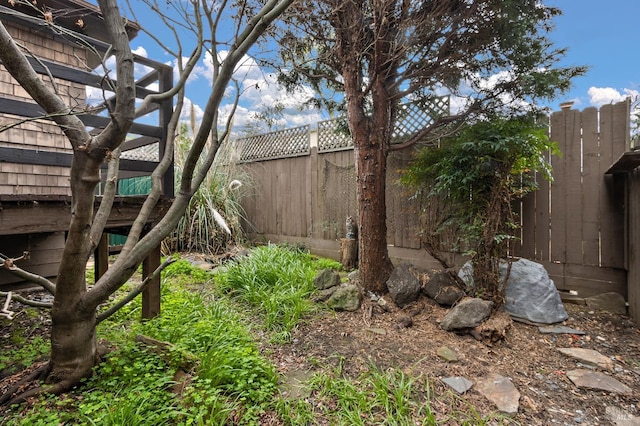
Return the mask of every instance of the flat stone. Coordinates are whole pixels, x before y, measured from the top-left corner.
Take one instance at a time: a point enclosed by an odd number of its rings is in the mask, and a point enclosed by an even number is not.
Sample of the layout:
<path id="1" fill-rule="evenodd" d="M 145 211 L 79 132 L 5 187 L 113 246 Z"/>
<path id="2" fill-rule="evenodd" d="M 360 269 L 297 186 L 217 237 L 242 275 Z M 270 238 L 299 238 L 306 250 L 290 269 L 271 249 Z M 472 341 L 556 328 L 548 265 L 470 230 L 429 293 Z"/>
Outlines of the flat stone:
<path id="1" fill-rule="evenodd" d="M 442 359 L 448 362 L 457 362 L 458 360 L 457 354 L 452 350 L 449 348 L 445 346 L 440 346 L 442 347 L 437 348 L 436 354 Z"/>
<path id="2" fill-rule="evenodd" d="M 499 411 L 505 414 L 511 415 L 518 413 L 520 393 L 508 378 L 502 376 L 497 374 L 491 374 L 483 378 L 479 379 L 476 385 L 476 389 L 491 402 L 495 404 Z"/>
<path id="3" fill-rule="evenodd" d="M 469 390 L 473 385 L 473 382 L 463 377 L 457 376 L 455 377 L 451 377 L 443 378 L 442 381 L 456 392 L 459 394 L 462 394 Z"/>
<path id="4" fill-rule="evenodd" d="M 589 307 L 617 314 L 626 315 L 627 311 L 625 298 L 621 294 L 614 292 L 609 292 L 585 298 L 586 305 Z"/>
<path id="5" fill-rule="evenodd" d="M 548 327 L 539 327 L 539 332 L 545 334 L 564 334 L 583 335 L 587 334 L 584 331 L 575 329 L 565 326 L 552 326 Z"/>
<path id="6" fill-rule="evenodd" d="M 607 406 L 605 409 L 605 414 L 608 419 L 616 426 L 640 426 L 640 418 L 632 415 L 617 407 L 611 406 Z"/>
<path id="7" fill-rule="evenodd" d="M 608 370 L 612 370 L 614 365 L 613 361 L 609 358 L 601 354 L 597 351 L 591 349 L 581 348 L 558 348 L 558 351 L 566 355 L 574 358 L 586 364 Z"/>
<path id="8" fill-rule="evenodd" d="M 632 393 L 632 389 L 615 379 L 607 375 L 602 373 L 584 369 L 575 369 L 566 372 L 568 378 L 578 387 L 583 388 L 592 389 L 627 395 Z"/>
<path id="9" fill-rule="evenodd" d="M 311 391 L 307 383 L 313 375 L 313 373 L 305 370 L 292 370 L 283 375 L 282 383 L 279 386 L 279 390 L 284 398 L 290 400 L 306 398 L 311 395 Z"/>

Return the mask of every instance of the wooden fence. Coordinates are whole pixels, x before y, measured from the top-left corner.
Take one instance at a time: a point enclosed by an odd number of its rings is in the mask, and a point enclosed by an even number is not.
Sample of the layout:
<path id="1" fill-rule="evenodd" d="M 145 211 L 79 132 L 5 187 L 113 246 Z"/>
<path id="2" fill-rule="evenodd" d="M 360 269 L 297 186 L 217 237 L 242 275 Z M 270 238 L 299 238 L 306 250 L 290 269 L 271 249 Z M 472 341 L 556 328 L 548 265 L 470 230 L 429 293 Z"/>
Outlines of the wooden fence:
<path id="1" fill-rule="evenodd" d="M 550 137 L 558 143 L 563 156 L 552 158 L 554 182 L 539 181 L 539 189 L 516 207 L 521 210 L 522 229 L 512 254 L 540 262 L 545 266 L 559 289 L 568 292 L 573 291 L 580 297 L 613 291 L 627 296 L 627 272 L 630 268 L 629 242 L 629 208 L 625 211 L 629 190 L 624 175 L 606 173 L 620 156 L 629 150 L 629 101 L 597 108 L 588 108 L 583 111 L 568 109 L 553 113 L 550 118 Z M 283 158 L 245 161 L 242 166 L 251 176 L 253 193 L 242 202 L 248 217 L 247 232 L 255 240 L 284 241 L 303 244 L 318 253 L 335 258 L 339 256 L 339 239 L 345 235 L 345 220 L 347 216 L 357 217 L 355 197 L 355 174 L 353 152 L 349 147 L 325 151 L 316 144 L 323 136 L 307 130 L 310 150 Z M 426 268 L 436 268 L 440 265 L 422 249 L 418 232 L 420 204 L 398 181 L 399 171 L 411 156 L 411 151 L 393 152 L 389 159 L 387 187 L 388 244 L 393 261 L 409 261 Z M 640 209 L 640 199 L 635 207 Z"/>
<path id="2" fill-rule="evenodd" d="M 580 297 L 611 291 L 626 295 L 627 291 L 625 248 L 625 197 L 619 175 L 610 175 L 605 173 L 623 153 L 629 150 L 629 102 L 614 104 L 604 106 L 599 110 L 591 107 L 581 111 L 566 109 L 550 116 L 550 133 L 552 140 L 557 142 L 563 155 L 550 158 L 553 168 L 553 182 L 539 180 L 539 189 L 523 201 L 521 213 L 522 221 L 521 236 L 513 254 L 543 263 L 559 289 L 576 291 Z"/>

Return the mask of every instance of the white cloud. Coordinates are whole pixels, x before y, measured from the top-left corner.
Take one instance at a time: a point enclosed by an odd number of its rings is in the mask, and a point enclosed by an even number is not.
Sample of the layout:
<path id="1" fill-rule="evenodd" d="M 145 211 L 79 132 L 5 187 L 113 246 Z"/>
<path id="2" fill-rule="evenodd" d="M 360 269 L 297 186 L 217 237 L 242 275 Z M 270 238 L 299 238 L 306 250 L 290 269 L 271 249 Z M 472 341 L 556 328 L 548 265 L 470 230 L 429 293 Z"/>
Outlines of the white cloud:
<path id="1" fill-rule="evenodd" d="M 255 129 L 256 123 L 255 114 L 277 106 L 282 107 L 281 117 L 276 120 L 275 125 L 279 128 L 292 127 L 310 124 L 322 119 L 320 113 L 314 110 L 300 111 L 299 108 L 313 93 L 310 88 L 303 88 L 294 93 L 289 93 L 277 83 L 277 74 L 267 72 L 251 56 L 245 56 L 236 66 L 233 77 L 238 83 L 240 94 L 239 104 L 236 109 L 233 123 L 234 129 L 240 130 L 251 124 Z M 206 53 L 203 60 L 194 71 L 189 83 L 193 83 L 188 90 L 194 102 L 204 102 L 208 98 L 211 87 L 213 72 L 213 65 L 210 54 Z M 220 108 L 220 124 L 224 123 L 231 112 L 232 105 L 224 103 Z M 231 103 L 237 94 L 235 85 L 231 84 L 225 90 L 225 99 Z M 229 52 L 223 51 L 218 53 L 219 60 L 223 62 Z M 202 86 L 205 80 L 209 83 L 206 89 Z M 268 130 L 265 124 L 264 131 Z M 197 91 L 198 95 L 193 94 Z M 199 83 L 195 84 L 197 79 Z"/>
<path id="2" fill-rule="evenodd" d="M 187 84 L 197 81 L 201 78 L 205 78 L 211 81 L 212 69 L 210 65 L 208 67 L 205 59 L 202 65 L 196 65 L 187 80 Z M 174 82 L 178 81 L 180 77 L 178 65 L 176 58 L 170 63 L 173 68 Z M 183 67 L 188 62 L 189 58 L 187 57 L 182 57 L 181 59 Z"/>
<path id="3" fill-rule="evenodd" d="M 145 58 L 148 58 L 148 54 L 146 49 L 142 46 L 140 46 L 132 50 L 132 53 Z"/>
<path id="4" fill-rule="evenodd" d="M 623 89 L 622 93 L 615 88 L 607 87 L 589 87 L 588 93 L 590 100 L 590 104 L 594 106 L 599 107 L 606 104 L 615 103 L 622 101 L 629 97 L 634 99 L 640 96 L 640 92 L 638 90 L 628 89 Z"/>
<path id="5" fill-rule="evenodd" d="M 196 123 L 198 123 L 202 120 L 203 114 L 203 109 L 198 105 L 193 103 L 189 98 L 185 97 L 180 119 L 183 122 L 190 123 L 191 119 L 192 109 Z"/>

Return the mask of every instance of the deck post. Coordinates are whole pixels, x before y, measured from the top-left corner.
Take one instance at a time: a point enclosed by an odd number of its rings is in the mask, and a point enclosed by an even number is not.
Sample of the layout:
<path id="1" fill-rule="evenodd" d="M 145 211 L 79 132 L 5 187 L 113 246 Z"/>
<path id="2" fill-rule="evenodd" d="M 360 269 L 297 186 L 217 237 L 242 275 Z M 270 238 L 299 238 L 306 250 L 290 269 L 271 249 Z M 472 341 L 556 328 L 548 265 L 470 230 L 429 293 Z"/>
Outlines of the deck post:
<path id="1" fill-rule="evenodd" d="M 97 246 L 94 252 L 94 282 L 96 282 L 101 276 L 105 274 L 108 268 L 109 246 L 108 233 L 103 233 Z"/>
<path id="2" fill-rule="evenodd" d="M 142 294 L 142 319 L 152 319 L 160 313 L 160 301 L 161 297 L 160 282 L 160 274 L 149 282 Z M 150 252 L 143 262 L 143 269 L 142 274 L 144 279 L 160 266 L 161 250 L 160 244 Z"/>

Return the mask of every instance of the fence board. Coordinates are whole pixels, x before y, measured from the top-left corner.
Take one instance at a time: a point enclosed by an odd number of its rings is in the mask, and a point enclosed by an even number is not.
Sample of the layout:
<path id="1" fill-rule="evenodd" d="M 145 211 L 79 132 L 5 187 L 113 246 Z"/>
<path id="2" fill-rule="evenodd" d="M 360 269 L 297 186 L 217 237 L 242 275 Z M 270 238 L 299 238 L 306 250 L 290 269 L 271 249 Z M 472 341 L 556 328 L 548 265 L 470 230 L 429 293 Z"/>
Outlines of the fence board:
<path id="1" fill-rule="evenodd" d="M 250 177 L 251 185 L 250 195 L 242 200 L 243 207 L 245 211 L 245 218 L 249 224 L 247 231 L 251 232 L 255 232 L 260 234 L 264 233 L 263 215 L 254 214 L 257 210 L 256 206 L 264 191 L 264 180 L 260 174 L 258 167 L 253 167 L 249 168 L 245 167 L 244 169 Z"/>
<path id="2" fill-rule="evenodd" d="M 518 216 L 517 220 L 521 227 L 515 230 L 514 234 L 515 238 L 511 245 L 513 256 L 518 257 L 523 257 L 531 259 L 535 259 L 536 208 L 535 210 L 536 197 L 536 193 L 534 192 L 529 194 L 522 199 L 514 202 L 514 210 Z M 538 178 L 535 174 L 532 179 Z"/>
<path id="3" fill-rule="evenodd" d="M 322 223 L 321 215 L 319 191 L 321 190 L 318 168 L 318 148 L 314 146 L 311 148 L 311 152 L 309 160 L 310 180 L 309 190 L 310 196 L 310 206 L 308 206 L 309 211 L 308 222 L 308 229 L 307 233 L 308 237 L 313 238 L 318 237 L 317 226 Z"/>
<path id="4" fill-rule="evenodd" d="M 600 231 L 599 227 L 601 203 L 600 194 L 603 189 L 604 178 L 600 171 L 600 164 L 598 129 L 598 110 L 594 108 L 588 108 L 582 111 L 583 164 L 583 183 L 582 200 L 583 210 L 582 214 L 583 236 L 583 265 L 600 266 Z"/>
<path id="5" fill-rule="evenodd" d="M 290 235 L 287 225 L 293 219 L 289 216 L 291 207 L 290 198 L 291 194 L 286 191 L 288 181 L 287 181 L 286 176 L 289 163 L 281 160 L 274 160 L 276 168 L 276 178 L 275 199 L 272 205 L 276 218 L 277 227 L 276 228 L 276 232 L 281 235 Z"/>
<path id="6" fill-rule="evenodd" d="M 569 263 L 581 264 L 583 259 L 582 236 L 582 216 L 584 208 L 582 204 L 582 197 L 583 189 L 581 185 L 582 169 L 581 170 L 582 156 L 581 123 L 580 114 L 577 110 L 562 111 L 565 117 L 565 151 L 564 185 L 563 190 L 564 196 L 563 200 L 566 217 L 564 230 L 565 240 L 564 260 Z"/>
<path id="7" fill-rule="evenodd" d="M 550 255 L 549 260 L 557 261 L 562 263 L 566 262 L 566 252 L 567 246 L 565 229 L 567 224 L 566 220 L 567 214 L 566 195 L 566 173 L 568 166 L 567 156 L 571 156 L 570 147 L 566 143 L 566 137 L 567 111 L 555 112 L 551 117 L 551 140 L 560 140 L 563 142 L 562 147 L 563 154 L 561 158 L 554 157 L 553 173 L 554 179 L 551 185 L 551 211 L 550 220 L 551 232 Z M 569 149 L 568 155 L 564 152 Z"/>
<path id="8" fill-rule="evenodd" d="M 625 190 L 625 186 L 626 176 L 619 174 L 614 175 L 615 216 L 612 217 L 613 220 L 614 236 L 619 238 L 619 241 L 613 243 L 613 251 L 612 255 L 617 261 L 614 266 L 627 269 L 628 265 L 626 257 L 626 248 L 628 236 L 626 214 L 629 212 L 626 210 L 627 200 Z M 612 142 L 614 159 L 618 159 L 622 154 L 630 149 L 630 98 L 627 101 L 618 103 L 613 105 L 613 123 L 614 133 Z"/>
<path id="9" fill-rule="evenodd" d="M 637 170 L 630 174 L 628 191 L 629 195 L 629 229 L 628 252 L 629 269 L 628 274 L 628 299 L 631 316 L 637 320 L 640 319 L 640 220 L 640 170 Z"/>
<path id="10" fill-rule="evenodd" d="M 602 266 L 606 266 L 624 268 L 624 252 L 623 219 L 621 206 L 617 204 L 624 201 L 617 199 L 621 194 L 616 195 L 616 190 L 614 184 L 614 176 L 606 175 L 601 196 L 601 254 Z M 623 135 L 629 127 L 624 126 L 622 131 L 613 127 L 618 124 L 614 118 L 617 113 L 624 112 L 619 109 L 620 104 L 615 105 L 605 105 L 600 110 L 600 137 L 601 152 L 600 171 L 602 175 L 626 149 L 625 136 Z M 622 102 L 622 107 L 628 111 L 628 104 Z"/>

